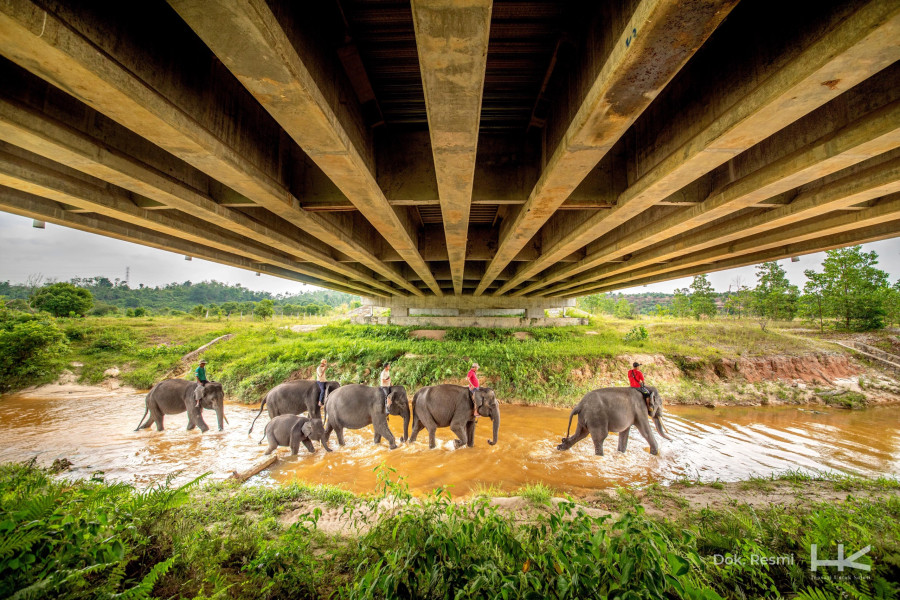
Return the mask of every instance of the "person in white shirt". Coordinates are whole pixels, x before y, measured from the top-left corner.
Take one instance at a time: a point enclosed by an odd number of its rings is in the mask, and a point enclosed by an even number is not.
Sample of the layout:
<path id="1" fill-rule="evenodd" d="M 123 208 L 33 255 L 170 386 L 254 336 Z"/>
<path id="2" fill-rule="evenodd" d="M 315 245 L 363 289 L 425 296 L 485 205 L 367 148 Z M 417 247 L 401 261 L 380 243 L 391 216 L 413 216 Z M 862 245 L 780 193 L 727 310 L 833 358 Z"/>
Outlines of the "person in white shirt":
<path id="1" fill-rule="evenodd" d="M 390 363 L 386 363 L 380 375 L 380 386 L 385 398 L 385 411 L 387 414 L 390 404 L 390 398 L 392 383 L 391 384 Z"/>
<path id="2" fill-rule="evenodd" d="M 319 405 L 323 407 L 327 379 L 326 377 L 327 363 L 326 359 L 322 359 L 316 370 L 316 380 L 319 390 Z"/>

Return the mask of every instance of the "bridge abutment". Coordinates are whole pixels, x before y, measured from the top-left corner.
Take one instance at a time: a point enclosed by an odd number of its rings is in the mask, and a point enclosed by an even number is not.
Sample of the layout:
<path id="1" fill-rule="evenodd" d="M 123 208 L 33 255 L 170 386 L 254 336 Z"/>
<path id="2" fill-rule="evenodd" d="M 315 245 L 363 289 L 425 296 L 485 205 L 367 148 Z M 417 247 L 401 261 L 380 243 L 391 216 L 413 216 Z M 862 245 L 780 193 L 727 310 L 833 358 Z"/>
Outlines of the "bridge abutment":
<path id="1" fill-rule="evenodd" d="M 547 309 L 563 309 L 575 306 L 575 299 L 542 298 L 536 299 L 457 296 L 443 296 L 445 297 L 363 298 L 363 305 L 373 307 L 372 316 L 355 317 L 352 322 L 363 324 L 390 324 L 408 326 L 467 327 L 532 327 L 578 325 L 587 324 L 587 319 L 567 317 L 547 317 Z M 379 316 L 378 308 L 390 310 L 390 316 Z"/>

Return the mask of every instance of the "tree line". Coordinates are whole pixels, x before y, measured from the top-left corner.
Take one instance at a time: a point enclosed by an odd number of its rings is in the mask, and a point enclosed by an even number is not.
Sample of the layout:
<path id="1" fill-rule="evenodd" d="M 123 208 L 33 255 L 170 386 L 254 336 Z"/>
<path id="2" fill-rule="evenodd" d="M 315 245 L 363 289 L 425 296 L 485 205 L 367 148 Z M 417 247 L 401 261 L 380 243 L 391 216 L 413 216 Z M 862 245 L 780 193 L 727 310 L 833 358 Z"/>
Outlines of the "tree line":
<path id="1" fill-rule="evenodd" d="M 162 286 L 152 287 L 141 284 L 133 288 L 124 280 L 103 277 L 75 278 L 66 283 L 44 282 L 40 276 L 32 276 L 24 283 L 14 284 L 9 281 L 0 281 L 0 296 L 12 308 L 27 310 L 34 307 L 34 299 L 42 294 L 66 299 L 67 311 L 60 308 L 42 308 L 53 314 L 67 317 L 69 312 L 99 316 L 119 313 L 134 317 L 149 314 L 171 314 L 190 313 L 199 316 L 229 316 L 238 314 L 277 315 L 291 316 L 324 314 L 341 305 L 358 306 L 359 298 L 350 294 L 328 290 L 320 290 L 291 295 L 273 295 L 267 292 L 252 291 L 238 284 L 230 285 L 215 281 L 172 283 Z M 87 308 L 72 300 L 73 289 L 85 290 L 92 300 Z"/>
<path id="2" fill-rule="evenodd" d="M 801 318 L 813 323 L 822 331 L 828 326 L 850 330 L 873 330 L 900 323 L 900 280 L 891 284 L 887 273 L 877 268 L 878 256 L 876 252 L 864 252 L 860 246 L 827 251 L 821 270 L 805 270 L 806 282 L 802 290 L 790 282 L 783 268 L 777 262 L 768 262 L 756 266 L 757 285 L 752 288 L 737 281 L 734 291 L 715 293 L 706 274 L 695 276 L 689 287 L 677 289 L 671 296 L 654 294 L 655 298 L 663 300 L 645 313 L 661 316 L 711 318 L 720 315 L 739 318 L 756 318 L 764 329 L 770 321 L 788 321 Z M 620 318 L 633 318 L 638 311 L 628 295 L 596 294 L 578 299 L 578 307 L 596 314 L 610 314 Z"/>

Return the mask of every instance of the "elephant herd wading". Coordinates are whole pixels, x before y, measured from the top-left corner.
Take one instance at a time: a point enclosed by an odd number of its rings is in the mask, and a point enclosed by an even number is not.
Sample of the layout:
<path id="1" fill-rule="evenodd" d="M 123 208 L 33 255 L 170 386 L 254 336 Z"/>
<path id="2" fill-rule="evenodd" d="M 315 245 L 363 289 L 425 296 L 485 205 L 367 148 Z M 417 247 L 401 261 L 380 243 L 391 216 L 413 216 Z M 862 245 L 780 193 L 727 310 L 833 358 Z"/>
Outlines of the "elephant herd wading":
<path id="1" fill-rule="evenodd" d="M 436 429 L 448 427 L 456 436 L 454 447 L 474 446 L 477 415 L 492 420 L 492 437 L 486 441 L 491 445 L 497 444 L 500 424 L 499 402 L 493 389 L 484 386 L 472 391 L 464 386 L 445 384 L 423 387 L 416 392 L 410 403 L 404 386 L 392 386 L 386 400 L 381 387 L 353 384 L 342 386 L 336 381 L 327 381 L 324 402 L 319 404 L 319 389 L 315 381 L 302 380 L 280 384 L 266 394 L 250 427 L 249 435 L 262 411 L 267 407 L 270 419 L 265 428 L 262 441 L 268 439 L 267 455 L 280 446 L 288 446 L 295 455 L 302 443 L 310 453 L 315 451 L 311 441 L 318 441 L 327 452 L 332 451 L 328 444 L 331 433 L 335 432 L 339 446 L 345 446 L 344 430 L 373 426 L 375 445 L 386 439 L 391 449 L 397 448 L 397 439 L 388 426 L 388 415 L 402 417 L 402 442 L 414 443 L 422 429 L 428 430 L 430 448 L 436 448 Z M 609 432 L 619 433 L 618 452 L 625 452 L 631 427 L 635 427 L 649 444 L 651 455 L 659 452 L 650 424 L 651 419 L 661 437 L 670 441 L 662 422 L 662 399 L 655 387 L 647 387 L 650 393 L 647 399 L 637 388 L 604 388 L 588 392 L 571 411 L 566 435 L 556 449 L 567 450 L 590 434 L 594 443 L 595 454 L 603 456 L 603 443 Z M 148 428 L 155 422 L 159 431 L 163 430 L 163 416 L 188 412 L 188 431 L 196 427 L 205 433 L 209 428 L 202 416 L 202 408 L 216 411 L 219 430 L 223 430 L 224 408 L 224 392 L 220 383 L 210 382 L 205 385 L 180 379 L 172 379 L 156 384 L 146 396 L 146 410 L 138 429 Z M 574 416 L 578 417 L 574 433 L 570 433 Z"/>

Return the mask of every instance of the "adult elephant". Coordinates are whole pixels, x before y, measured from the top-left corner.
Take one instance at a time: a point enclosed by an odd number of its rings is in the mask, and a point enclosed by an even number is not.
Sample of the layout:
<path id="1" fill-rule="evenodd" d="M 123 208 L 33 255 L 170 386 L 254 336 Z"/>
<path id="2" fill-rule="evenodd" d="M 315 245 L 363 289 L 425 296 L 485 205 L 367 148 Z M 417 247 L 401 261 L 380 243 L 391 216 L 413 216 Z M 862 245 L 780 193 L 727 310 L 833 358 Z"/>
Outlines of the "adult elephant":
<path id="1" fill-rule="evenodd" d="M 585 395 L 570 413 L 567 435 L 556 449 L 567 450 L 590 433 L 594 444 L 596 455 L 603 456 L 603 444 L 610 431 L 619 433 L 618 452 L 626 452 L 630 427 L 635 426 L 649 444 L 651 454 L 658 455 L 658 446 L 651 429 L 649 420 L 652 419 L 660 435 L 667 440 L 673 440 L 665 432 L 661 417 L 662 400 L 656 388 L 647 386 L 651 394 L 646 402 L 642 393 L 636 388 L 605 388 L 592 391 Z M 576 414 L 578 417 L 575 434 L 569 435 L 572 419 Z"/>
<path id="2" fill-rule="evenodd" d="M 384 412 L 385 399 L 381 388 L 357 384 L 351 384 L 341 387 L 328 395 L 325 406 L 327 417 L 325 428 L 325 442 L 326 444 L 332 431 L 336 432 L 339 445 L 344 446 L 343 430 L 347 428 L 352 429 L 360 429 L 372 423 L 375 434 L 374 443 L 380 443 L 382 437 L 387 439 L 392 450 L 397 447 L 394 436 L 388 427 L 387 418 L 389 413 L 403 417 L 403 435 L 400 441 L 407 441 L 410 416 L 409 404 L 405 388 L 401 386 L 394 386 L 390 388 L 388 413 Z"/>
<path id="3" fill-rule="evenodd" d="M 155 422 L 158 430 L 163 431 L 163 416 L 188 412 L 188 431 L 198 426 L 203 433 L 209 429 L 202 416 L 202 408 L 215 410 L 219 431 L 223 431 L 224 408 L 224 392 L 221 383 L 210 381 L 206 385 L 182 379 L 169 379 L 161 382 L 153 387 L 145 398 L 146 409 L 141 423 L 135 431 L 148 428 Z M 199 397 L 200 406 L 196 406 Z M 149 411 L 150 416 L 144 421 Z"/>
<path id="4" fill-rule="evenodd" d="M 472 409 L 477 409 L 479 415 L 491 418 L 493 426 L 493 439 L 487 441 L 492 445 L 497 444 L 500 421 L 499 404 L 492 388 L 482 387 L 476 390 L 471 395 L 467 387 L 449 384 L 423 387 L 415 393 L 412 403 L 413 409 L 413 427 L 410 441 L 415 442 L 418 434 L 423 428 L 429 430 L 429 448 L 436 448 L 435 432 L 438 427 L 450 427 L 459 439 L 453 441 L 457 448 L 464 446 L 473 447 L 476 420 Z"/>
<path id="5" fill-rule="evenodd" d="M 281 384 L 270 390 L 263 399 L 258 413 L 252 423 L 248 435 L 252 432 L 255 422 L 261 414 L 264 408 L 268 407 L 268 414 L 271 419 L 284 414 L 292 414 L 296 415 L 307 412 L 310 418 L 322 418 L 321 409 L 318 403 L 319 391 L 317 383 L 311 380 L 299 380 Z M 337 381 L 328 381 L 326 385 L 326 396 L 341 386 Z"/>

